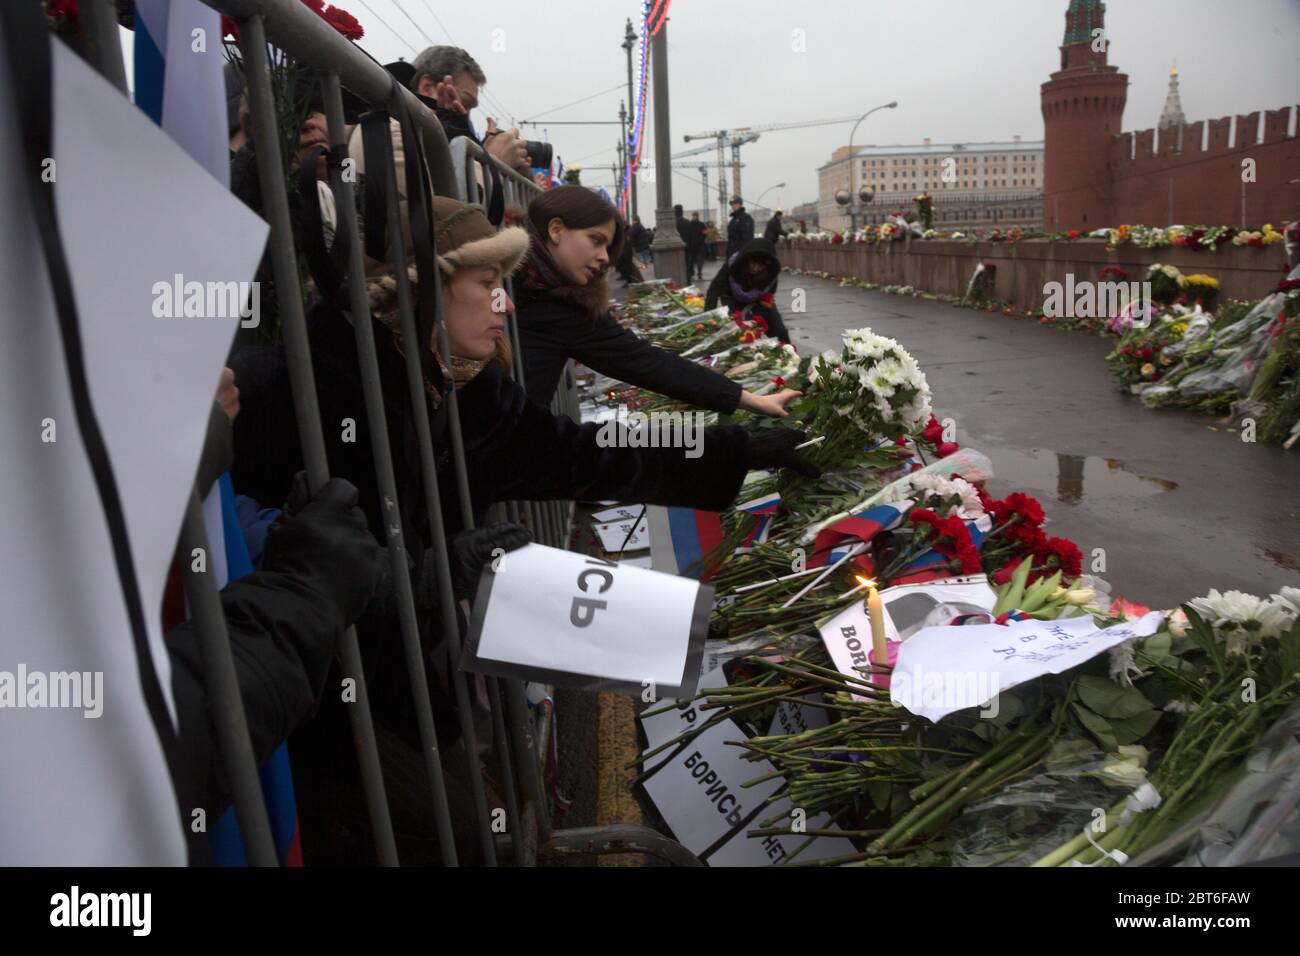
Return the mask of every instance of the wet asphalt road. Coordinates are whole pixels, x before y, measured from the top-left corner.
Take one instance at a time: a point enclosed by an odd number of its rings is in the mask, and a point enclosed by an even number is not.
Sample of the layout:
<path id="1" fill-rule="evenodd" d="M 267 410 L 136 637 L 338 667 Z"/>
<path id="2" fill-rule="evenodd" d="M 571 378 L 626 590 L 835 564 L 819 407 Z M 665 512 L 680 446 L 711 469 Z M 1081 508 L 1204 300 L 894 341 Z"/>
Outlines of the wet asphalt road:
<path id="1" fill-rule="evenodd" d="M 1100 549 L 1113 594 L 1156 607 L 1170 607 L 1218 587 L 1265 595 L 1286 584 L 1300 587 L 1300 452 L 1245 442 L 1210 417 L 1174 410 L 1151 410 L 1114 388 L 1104 361 L 1110 340 L 927 301 L 843 287 L 829 281 L 785 273 L 778 300 L 795 344 L 804 355 L 838 347 L 842 330 L 864 326 L 897 339 L 922 365 L 934 395 L 936 416 L 955 419 L 958 443 L 980 450 L 991 459 L 995 476 L 987 485 L 996 497 L 1017 489 L 1038 497 L 1047 512 L 1049 533 L 1071 538 L 1084 550 L 1086 571 Z M 562 788 L 573 803 L 570 811 L 556 819 L 561 828 L 596 823 L 600 774 L 595 695 L 561 691 L 557 694 Z M 807 312 L 793 315 L 785 307 L 794 288 L 805 289 Z M 637 732 L 630 724 L 614 731 L 630 740 Z M 602 770 L 608 779 L 627 774 L 611 766 Z"/>
<path id="2" fill-rule="evenodd" d="M 1286 584 L 1300 587 L 1300 455 L 1273 445 L 1248 443 L 1207 416 L 1176 410 L 1152 410 L 1114 388 L 1104 361 L 1112 342 L 1080 332 L 1058 331 L 1029 322 L 933 302 L 838 286 L 830 281 L 788 274 L 782 277 L 782 301 L 797 286 L 807 291 L 807 313 L 786 316 L 795 343 L 804 354 L 837 347 L 842 329 L 864 326 L 897 339 L 921 363 L 933 392 L 937 417 L 955 419 L 958 444 L 983 451 L 992 461 L 995 476 L 988 489 L 996 495 L 1019 489 L 1038 497 L 1047 512 L 1050 533 L 1073 539 L 1084 551 L 1086 572 L 1096 549 L 1104 549 L 1105 570 L 1099 572 L 1117 594 L 1152 606 L 1171 607 L 1216 587 L 1266 595 Z"/>

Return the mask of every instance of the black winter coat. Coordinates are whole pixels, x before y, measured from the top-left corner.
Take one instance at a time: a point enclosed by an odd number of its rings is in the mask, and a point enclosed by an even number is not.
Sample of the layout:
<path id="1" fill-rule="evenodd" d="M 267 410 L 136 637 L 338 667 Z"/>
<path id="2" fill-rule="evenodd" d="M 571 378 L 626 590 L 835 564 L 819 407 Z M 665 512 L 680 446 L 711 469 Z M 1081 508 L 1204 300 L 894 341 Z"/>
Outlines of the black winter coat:
<path id="1" fill-rule="evenodd" d="M 755 236 L 755 227 L 752 217 L 741 207 L 730 214 L 727 230 L 727 251 L 728 255 L 739 250 Z"/>
<path id="2" fill-rule="evenodd" d="M 772 243 L 764 238 L 750 240 L 736 256 L 735 261 L 724 261 L 712 281 L 706 294 L 706 308 L 711 309 L 723 304 L 731 311 L 743 311 L 747 307 L 752 307 L 752 313 L 761 316 L 768 323 L 768 333 L 783 342 L 789 343 L 789 333 L 775 304 L 769 306 L 758 303 L 747 303 L 737 299 L 731 287 L 732 275 L 746 276 L 748 263 L 755 260 L 762 262 L 771 277 L 770 281 L 761 286 L 763 293 L 775 295 L 778 286 L 781 266 Z M 747 287 L 746 282 L 739 282 L 743 287 Z"/>
<path id="3" fill-rule="evenodd" d="M 529 397 L 540 405 L 547 405 L 555 391 L 567 359 L 572 358 L 602 374 L 704 408 L 724 413 L 736 411 L 743 391 L 739 384 L 665 349 L 658 348 L 621 326 L 609 311 L 594 321 L 586 309 L 572 302 L 537 298 L 518 303 L 516 314 L 524 362 L 524 377 Z"/>
<path id="4" fill-rule="evenodd" d="M 313 713 L 320 698 L 345 624 L 326 590 L 312 577 L 299 573 L 257 571 L 223 588 L 220 598 L 254 755 L 259 765 Z M 192 621 L 188 621 L 169 630 L 164 638 L 172 671 L 171 683 L 178 716 L 182 781 L 177 783 L 213 820 L 232 800 L 232 789 L 224 761 L 219 755 L 198 640 Z"/>
<path id="5" fill-rule="evenodd" d="M 784 234 L 781 217 L 774 215 L 768 222 L 766 226 L 763 238 L 775 244 L 779 239 L 783 238 Z"/>

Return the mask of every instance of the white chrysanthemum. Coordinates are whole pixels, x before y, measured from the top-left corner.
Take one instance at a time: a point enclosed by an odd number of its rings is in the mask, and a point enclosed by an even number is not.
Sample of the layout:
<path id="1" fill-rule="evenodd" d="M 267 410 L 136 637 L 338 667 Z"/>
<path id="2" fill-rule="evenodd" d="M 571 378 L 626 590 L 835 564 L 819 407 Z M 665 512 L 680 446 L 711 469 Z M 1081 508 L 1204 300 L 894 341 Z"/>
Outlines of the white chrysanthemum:
<path id="1" fill-rule="evenodd" d="M 860 370 L 860 380 L 864 388 L 869 389 L 879 397 L 887 399 L 893 396 L 895 392 L 895 383 L 880 365 L 872 366 L 869 372 L 865 370 Z"/>
<path id="2" fill-rule="evenodd" d="M 1188 603 L 1214 627 L 1217 633 L 1224 638 L 1227 653 L 1242 653 L 1265 638 L 1278 636 L 1293 618 L 1281 607 L 1268 600 L 1236 590 L 1221 593 L 1216 589 L 1211 589 L 1208 595 L 1193 600 Z"/>
<path id="3" fill-rule="evenodd" d="M 1276 603 L 1284 603 L 1290 607 L 1292 616 L 1300 616 L 1300 588 L 1284 586 L 1278 594 L 1274 595 L 1272 600 Z"/>
<path id="4" fill-rule="evenodd" d="M 1199 709 L 1199 705 L 1194 702 L 1188 702 L 1180 700 L 1170 700 L 1163 708 L 1164 712 L 1186 715 L 1193 713 Z"/>

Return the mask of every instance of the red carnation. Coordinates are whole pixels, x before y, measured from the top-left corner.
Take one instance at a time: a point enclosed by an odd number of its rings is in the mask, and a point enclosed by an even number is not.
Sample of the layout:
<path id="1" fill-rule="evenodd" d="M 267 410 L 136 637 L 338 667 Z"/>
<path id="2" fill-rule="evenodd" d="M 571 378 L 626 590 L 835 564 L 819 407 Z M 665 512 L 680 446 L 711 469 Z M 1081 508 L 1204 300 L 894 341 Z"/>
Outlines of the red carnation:
<path id="1" fill-rule="evenodd" d="M 943 458 L 947 457 L 955 453 L 959 450 L 959 444 L 952 442 L 940 442 L 935 447 L 935 452 L 938 457 Z"/>
<path id="2" fill-rule="evenodd" d="M 943 432 L 943 427 L 932 414 L 930 419 L 921 434 L 922 439 L 930 444 L 937 444 L 942 440 Z"/>
<path id="3" fill-rule="evenodd" d="M 1065 578 L 1076 578 L 1081 574 L 1082 562 L 1082 553 L 1075 543 L 1059 536 L 1046 539 L 1035 551 L 1035 557 L 1041 559 L 1045 565 L 1053 564 L 1061 569 Z"/>
<path id="4" fill-rule="evenodd" d="M 992 577 L 993 583 L 997 585 L 1004 585 L 1010 582 L 1016 570 L 1021 562 L 1025 558 L 1021 557 L 1007 562 L 1004 566 L 994 573 Z"/>
<path id="5" fill-rule="evenodd" d="M 760 299 L 760 303 L 765 306 L 771 307 L 774 303 L 774 295 L 770 292 L 764 294 Z"/>
<path id="6" fill-rule="evenodd" d="M 240 36 L 238 27 L 234 20 L 224 15 L 221 18 L 221 34 L 223 38 L 229 37 L 238 42 Z"/>
<path id="7" fill-rule="evenodd" d="M 779 388 L 783 388 L 786 384 L 786 380 L 782 376 L 778 376 L 773 379 L 773 385 Z"/>
<path id="8" fill-rule="evenodd" d="M 301 0 L 301 2 L 318 15 L 324 16 L 325 8 L 324 0 Z"/>
<path id="9" fill-rule="evenodd" d="M 738 311 L 734 311 L 730 314 L 731 321 L 742 328 L 745 327 L 742 313 Z"/>
<path id="10" fill-rule="evenodd" d="M 323 18 L 338 32 L 348 39 L 354 41 L 364 38 L 364 31 L 357 19 L 348 12 L 337 7 L 330 6 L 322 14 Z"/>

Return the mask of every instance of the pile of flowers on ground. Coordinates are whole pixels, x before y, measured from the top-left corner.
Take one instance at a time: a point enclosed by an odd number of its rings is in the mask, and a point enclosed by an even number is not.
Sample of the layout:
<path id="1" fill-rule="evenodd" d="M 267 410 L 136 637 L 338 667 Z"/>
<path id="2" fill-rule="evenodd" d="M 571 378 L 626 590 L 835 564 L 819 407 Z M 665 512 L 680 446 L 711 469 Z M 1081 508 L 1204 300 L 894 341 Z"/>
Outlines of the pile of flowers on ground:
<path id="1" fill-rule="evenodd" d="M 841 286 L 941 302 L 1067 331 L 1082 331 L 1119 339 L 1106 359 L 1119 389 L 1139 396 L 1147 407 L 1181 407 L 1214 414 L 1230 413 L 1233 421 L 1250 423 L 1256 440 L 1281 443 L 1288 448 L 1300 441 L 1300 330 L 1296 329 L 1300 306 L 1300 270 L 1293 271 L 1269 297 L 1253 302 L 1219 299 L 1220 283 L 1214 276 L 1202 273 L 1186 275 L 1174 266 L 1158 263 L 1150 266 L 1144 277 L 1151 287 L 1151 302 L 1127 301 L 1112 315 L 1055 315 L 991 297 L 997 267 L 991 263 L 979 263 L 963 296 L 942 295 L 813 270 L 788 270 L 836 282 Z M 1128 283 L 1130 274 L 1118 267 L 1106 266 L 1097 274 L 1100 283 Z"/>
<path id="2" fill-rule="evenodd" d="M 1099 865 L 1171 863 L 1209 853 L 1259 855 L 1262 794 L 1285 784 L 1300 719 L 1300 587 L 1263 597 L 1214 590 L 1175 609 L 1158 612 L 1109 595 L 1105 583 L 1084 573 L 1084 557 L 1076 543 L 1052 534 L 1041 502 L 1019 491 L 995 499 L 985 488 L 993 467 L 985 455 L 947 440 L 923 372 L 899 342 L 864 328 L 845 332 L 839 350 L 803 359 L 775 344 L 735 345 L 701 360 L 727 372 L 750 365 L 805 391 L 790 417 L 820 441 L 809 450 L 824 470 L 819 478 L 756 475 L 741 496 L 754 499 L 719 517 L 722 538 L 694 567 L 716 590 L 708 631 L 727 686 L 703 686 L 694 701 L 652 705 L 650 710 L 694 707 L 689 730 L 642 753 L 644 770 L 716 727 L 736 729 L 734 744 L 755 764 L 755 783 L 778 778 L 780 785 L 746 829 L 748 838 L 790 838 L 787 865 Z M 849 668 L 834 659 L 822 630 L 863 599 L 864 575 L 877 586 L 987 580 L 995 597 L 985 612 L 951 607 L 927 633 L 963 640 L 959 625 L 1022 627 L 1025 621 L 1126 628 L 1135 635 L 1072 667 L 996 689 L 996 709 L 957 709 L 934 719 L 918 714 L 892 693 L 900 655 L 914 631 L 889 645 L 888 659 Z M 1162 330 L 1128 329 L 1178 343 L 1175 325 L 1211 324 L 1209 314 L 1180 304 L 1157 316 Z M 800 854 L 824 835 L 846 840 L 852 849 L 830 858 Z M 781 732 L 777 711 L 802 708 L 805 729 Z M 1008 649 L 1028 633 L 1008 630 Z"/>

